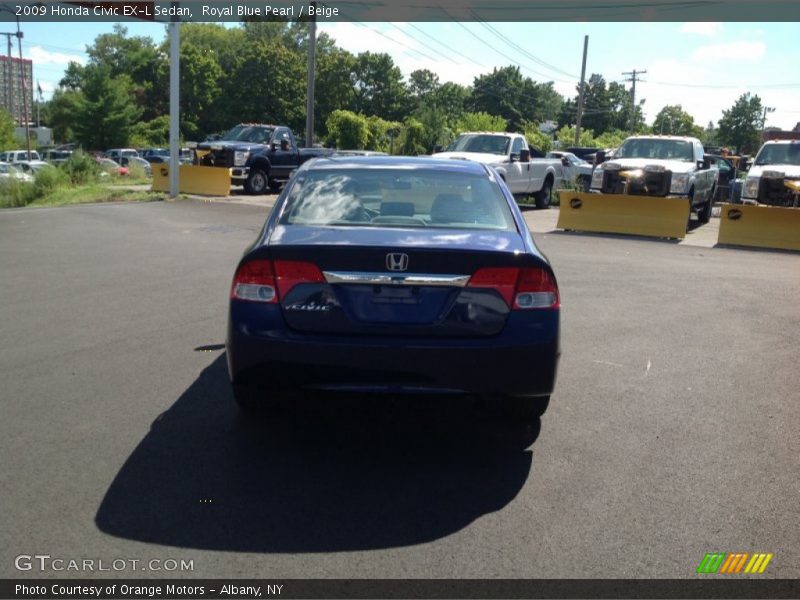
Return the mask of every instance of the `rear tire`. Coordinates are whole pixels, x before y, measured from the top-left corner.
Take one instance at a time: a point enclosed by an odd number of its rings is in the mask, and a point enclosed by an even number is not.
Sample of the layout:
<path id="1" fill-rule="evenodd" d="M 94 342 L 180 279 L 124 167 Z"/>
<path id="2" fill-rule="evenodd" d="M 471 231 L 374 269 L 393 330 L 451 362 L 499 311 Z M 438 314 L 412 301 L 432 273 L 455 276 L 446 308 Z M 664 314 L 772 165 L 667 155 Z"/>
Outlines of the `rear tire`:
<path id="1" fill-rule="evenodd" d="M 548 175 L 540 191 L 535 194 L 535 201 L 537 209 L 544 209 L 549 208 L 552 194 L 552 180 Z"/>
<path id="2" fill-rule="evenodd" d="M 501 410 L 503 415 L 510 418 L 520 420 L 529 420 L 540 417 L 545 413 L 549 405 L 550 395 L 546 396 L 504 396 L 500 398 Z"/>
<path id="3" fill-rule="evenodd" d="M 259 195 L 264 194 L 268 186 L 269 179 L 266 172 L 260 168 L 254 167 L 250 171 L 247 179 L 245 183 L 245 190 L 248 194 Z"/>

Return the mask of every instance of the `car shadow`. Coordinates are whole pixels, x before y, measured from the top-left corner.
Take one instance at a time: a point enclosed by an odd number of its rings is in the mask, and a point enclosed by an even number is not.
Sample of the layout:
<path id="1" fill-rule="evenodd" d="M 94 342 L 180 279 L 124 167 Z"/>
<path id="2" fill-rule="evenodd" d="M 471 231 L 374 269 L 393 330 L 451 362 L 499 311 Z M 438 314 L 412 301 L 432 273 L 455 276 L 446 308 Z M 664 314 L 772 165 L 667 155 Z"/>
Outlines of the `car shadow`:
<path id="1" fill-rule="evenodd" d="M 282 414 L 256 418 L 240 415 L 230 393 L 223 354 L 207 367 L 169 410 L 159 415 L 112 482 L 96 514 L 96 524 L 104 533 L 138 541 L 191 548 L 251 552 L 323 552 L 385 548 L 423 543 L 455 533 L 483 515 L 501 509 L 515 498 L 531 473 L 533 443 L 539 434 L 540 420 L 520 424 L 495 417 L 478 403 L 455 397 L 314 394 L 286 408 Z"/>

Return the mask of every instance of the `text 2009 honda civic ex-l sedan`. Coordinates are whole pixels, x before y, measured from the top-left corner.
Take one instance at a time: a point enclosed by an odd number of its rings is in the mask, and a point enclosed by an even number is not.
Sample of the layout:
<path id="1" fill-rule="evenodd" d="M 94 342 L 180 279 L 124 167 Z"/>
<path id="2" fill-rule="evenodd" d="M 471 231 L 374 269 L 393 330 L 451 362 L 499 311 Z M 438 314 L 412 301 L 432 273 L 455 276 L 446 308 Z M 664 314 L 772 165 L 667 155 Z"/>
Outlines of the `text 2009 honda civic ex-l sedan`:
<path id="1" fill-rule="evenodd" d="M 531 417 L 544 411 L 554 387 L 559 353 L 559 293 L 552 267 L 535 245 L 513 198 L 495 170 L 475 162 L 447 159 L 379 157 L 319 158 L 303 165 L 283 191 L 256 242 L 246 251 L 236 270 L 231 289 L 227 347 L 228 368 L 236 401 L 245 409 L 259 408 L 288 389 L 315 388 L 342 390 L 436 392 L 486 395 L 511 414 Z"/>

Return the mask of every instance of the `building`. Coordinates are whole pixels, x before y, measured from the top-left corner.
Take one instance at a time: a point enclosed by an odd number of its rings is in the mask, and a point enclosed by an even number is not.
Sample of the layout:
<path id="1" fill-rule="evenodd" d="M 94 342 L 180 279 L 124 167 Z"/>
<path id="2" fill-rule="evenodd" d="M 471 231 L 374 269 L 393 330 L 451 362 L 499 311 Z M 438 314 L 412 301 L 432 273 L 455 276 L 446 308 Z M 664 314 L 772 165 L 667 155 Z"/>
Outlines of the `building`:
<path id="1" fill-rule="evenodd" d="M 799 121 L 791 131 L 781 131 L 783 130 L 769 128 L 764 131 L 762 135 L 762 141 L 779 140 L 793 140 L 800 139 L 800 123 Z"/>
<path id="2" fill-rule="evenodd" d="M 32 110 L 33 104 L 33 86 L 32 61 L 28 59 L 21 59 L 0 54 L 0 106 L 11 115 L 16 123 L 24 126 L 23 96 L 21 74 L 25 76 L 25 98 L 27 99 L 28 121 L 32 122 L 34 118 Z"/>

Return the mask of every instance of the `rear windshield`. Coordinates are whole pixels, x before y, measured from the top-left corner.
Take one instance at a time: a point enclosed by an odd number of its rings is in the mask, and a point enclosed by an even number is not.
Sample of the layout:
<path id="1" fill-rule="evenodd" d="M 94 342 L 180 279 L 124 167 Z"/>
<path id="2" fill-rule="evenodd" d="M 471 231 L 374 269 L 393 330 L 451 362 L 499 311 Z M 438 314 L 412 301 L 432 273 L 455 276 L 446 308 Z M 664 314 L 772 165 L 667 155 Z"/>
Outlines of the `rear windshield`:
<path id="1" fill-rule="evenodd" d="M 486 176 L 438 171 L 387 169 L 326 169 L 308 171 L 298 175 L 292 185 L 280 222 L 287 225 L 389 227 L 418 228 L 430 227 L 464 229 L 517 230 L 509 206 L 498 185 Z"/>

